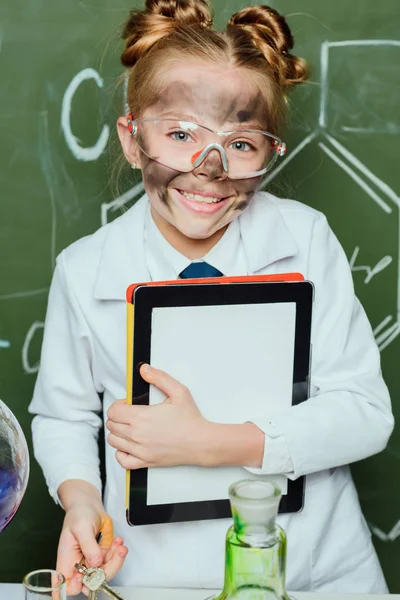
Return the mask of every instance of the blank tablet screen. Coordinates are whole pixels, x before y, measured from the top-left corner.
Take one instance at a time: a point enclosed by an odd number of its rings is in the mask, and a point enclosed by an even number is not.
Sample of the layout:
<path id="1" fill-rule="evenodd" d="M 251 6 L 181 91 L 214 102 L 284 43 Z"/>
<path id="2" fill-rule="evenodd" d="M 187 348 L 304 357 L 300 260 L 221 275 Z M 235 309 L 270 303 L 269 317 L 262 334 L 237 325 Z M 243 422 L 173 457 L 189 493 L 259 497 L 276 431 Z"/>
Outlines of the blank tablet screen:
<path id="1" fill-rule="evenodd" d="M 196 403 L 204 417 L 214 422 L 239 424 L 257 418 L 272 419 L 274 412 L 288 408 L 292 405 L 294 345 L 296 314 L 296 302 L 283 303 L 203 306 L 157 307 L 152 310 L 150 363 L 154 366 L 165 371 L 189 388 Z M 243 467 L 216 467 L 179 466 L 167 468 L 151 468 L 148 472 L 147 505 L 153 505 L 223 499 L 227 498 L 229 485 L 238 480 L 253 476 Z M 151 385 L 149 403 L 154 404 L 163 401 L 165 395 Z M 287 490 L 287 477 L 277 475 L 273 478 L 285 494 Z"/>

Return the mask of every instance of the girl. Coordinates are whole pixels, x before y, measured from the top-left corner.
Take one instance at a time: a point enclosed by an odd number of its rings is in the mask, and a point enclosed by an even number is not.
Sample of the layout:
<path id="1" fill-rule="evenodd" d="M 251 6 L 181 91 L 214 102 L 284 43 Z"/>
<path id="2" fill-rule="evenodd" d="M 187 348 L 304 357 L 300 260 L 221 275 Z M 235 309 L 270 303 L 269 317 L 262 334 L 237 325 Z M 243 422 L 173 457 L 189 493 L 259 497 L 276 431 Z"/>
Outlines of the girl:
<path id="1" fill-rule="evenodd" d="M 306 80 L 306 63 L 292 54 L 293 39 L 284 18 L 267 6 L 245 8 L 231 17 L 224 33 L 213 30 L 208 0 L 147 0 L 145 11 L 132 11 L 124 31 L 126 45 L 121 61 L 127 67 L 129 116 L 118 118 L 118 133 L 127 162 L 141 171 L 147 193 L 123 216 L 66 249 L 59 257 L 50 293 L 40 369 L 32 402 L 34 447 L 52 496 L 66 511 L 58 552 L 58 568 L 67 576 L 70 595 L 81 591 L 81 579 L 72 566 L 83 557 L 89 565 L 101 566 L 122 585 L 222 588 L 226 520 L 129 527 L 125 521 L 125 469 L 186 464 L 209 465 L 241 465 L 264 474 L 283 474 L 292 479 L 307 474 L 304 510 L 300 513 L 281 515 L 278 520 L 288 535 L 288 589 L 339 592 L 384 593 L 386 586 L 347 464 L 383 450 L 393 428 L 389 396 L 380 371 L 379 355 L 367 318 L 355 295 L 346 256 L 322 214 L 296 201 L 282 200 L 259 190 L 263 175 L 285 148 L 278 136 L 284 118 L 289 88 Z M 130 407 L 122 399 L 125 393 L 125 290 L 131 282 L 189 277 L 192 264 L 227 276 L 298 271 L 314 283 L 312 392 L 308 402 L 238 425 L 220 425 L 203 419 L 188 389 L 169 375 L 144 364 L 141 376 L 164 393 L 169 401 L 153 407 Z M 107 483 L 102 504 L 97 439 L 102 410 L 108 431 L 106 457 Z M 94 538 L 100 529 L 109 531 L 102 551 Z M 118 537 L 112 541 L 109 514 Z"/>

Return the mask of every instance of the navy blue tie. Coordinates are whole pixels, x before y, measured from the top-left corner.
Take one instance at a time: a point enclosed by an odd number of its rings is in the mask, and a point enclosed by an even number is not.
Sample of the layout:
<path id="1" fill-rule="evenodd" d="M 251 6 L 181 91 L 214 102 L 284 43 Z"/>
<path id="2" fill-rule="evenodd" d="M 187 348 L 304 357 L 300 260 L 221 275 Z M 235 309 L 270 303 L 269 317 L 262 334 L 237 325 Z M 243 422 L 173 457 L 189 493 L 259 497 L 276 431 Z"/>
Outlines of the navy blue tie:
<path id="1" fill-rule="evenodd" d="M 193 262 L 180 273 L 180 277 L 183 279 L 198 278 L 220 277 L 224 275 L 217 269 L 208 263 L 206 262 Z"/>

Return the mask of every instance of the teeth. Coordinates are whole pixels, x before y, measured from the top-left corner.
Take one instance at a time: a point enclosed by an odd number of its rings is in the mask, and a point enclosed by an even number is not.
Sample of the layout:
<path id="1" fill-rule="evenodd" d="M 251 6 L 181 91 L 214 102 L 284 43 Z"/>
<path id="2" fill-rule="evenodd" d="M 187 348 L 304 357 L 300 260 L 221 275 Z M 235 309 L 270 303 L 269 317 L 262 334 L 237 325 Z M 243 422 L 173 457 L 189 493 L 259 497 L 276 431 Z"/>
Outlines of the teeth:
<path id="1" fill-rule="evenodd" d="M 199 195 L 182 191 L 180 193 L 189 199 L 192 200 L 199 202 L 208 203 L 215 203 L 220 202 L 221 198 L 210 197 L 206 197 Z"/>

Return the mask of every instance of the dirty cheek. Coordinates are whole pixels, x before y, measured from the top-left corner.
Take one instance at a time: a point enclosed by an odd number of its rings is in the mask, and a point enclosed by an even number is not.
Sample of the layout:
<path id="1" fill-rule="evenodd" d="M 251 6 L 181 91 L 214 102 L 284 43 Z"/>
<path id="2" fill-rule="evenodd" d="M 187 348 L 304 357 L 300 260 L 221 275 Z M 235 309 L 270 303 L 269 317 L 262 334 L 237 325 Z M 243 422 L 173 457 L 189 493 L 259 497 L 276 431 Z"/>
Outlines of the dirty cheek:
<path id="1" fill-rule="evenodd" d="M 238 212 L 243 212 L 247 207 L 250 203 L 254 195 L 258 190 L 261 184 L 261 176 L 256 178 L 247 179 L 239 180 L 235 181 L 235 189 L 237 193 L 239 200 L 234 209 Z"/>
<path id="2" fill-rule="evenodd" d="M 179 172 L 163 166 L 143 155 L 142 158 L 142 175 L 146 191 L 157 195 L 162 202 L 169 208 L 168 186 L 180 174 Z"/>

